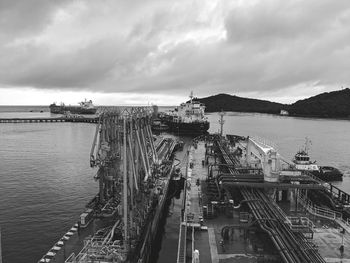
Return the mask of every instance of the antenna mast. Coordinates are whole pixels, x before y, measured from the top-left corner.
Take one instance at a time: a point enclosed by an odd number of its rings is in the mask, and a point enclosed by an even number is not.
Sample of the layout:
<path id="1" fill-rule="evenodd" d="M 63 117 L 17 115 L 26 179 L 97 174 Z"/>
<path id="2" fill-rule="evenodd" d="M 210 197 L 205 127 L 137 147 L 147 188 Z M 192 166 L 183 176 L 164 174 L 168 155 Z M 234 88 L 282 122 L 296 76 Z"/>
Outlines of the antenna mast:
<path id="1" fill-rule="evenodd" d="M 307 137 L 305 137 L 305 141 L 306 139 L 305 144 L 305 149 L 304 149 L 307 154 L 310 148 L 311 143 L 312 144 L 311 140 Z"/>
<path id="2" fill-rule="evenodd" d="M 193 91 L 191 91 L 189 98 L 190 96 L 190 101 L 192 105 L 192 101 L 194 96 L 193 95 Z"/>
<path id="3" fill-rule="evenodd" d="M 222 138 L 223 134 L 223 126 L 225 122 L 225 120 L 223 118 L 226 113 L 222 110 L 219 114 L 220 116 L 219 125 L 220 123 L 220 135 Z"/>

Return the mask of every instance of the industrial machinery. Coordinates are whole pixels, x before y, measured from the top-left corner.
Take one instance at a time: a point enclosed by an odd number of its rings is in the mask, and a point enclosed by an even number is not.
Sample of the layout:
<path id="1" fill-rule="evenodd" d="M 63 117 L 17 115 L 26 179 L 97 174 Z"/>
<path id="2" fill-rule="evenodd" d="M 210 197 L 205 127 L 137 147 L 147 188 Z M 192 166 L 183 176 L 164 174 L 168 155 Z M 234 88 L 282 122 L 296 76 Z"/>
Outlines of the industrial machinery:
<path id="1" fill-rule="evenodd" d="M 153 137 L 150 127 L 152 108 L 131 108 L 120 111 L 115 109 L 104 111 L 100 116 L 93 142 L 90 157 L 90 165 L 98 169 L 95 179 L 99 181 L 99 193 L 89 205 L 95 212 L 97 218 L 111 218 L 111 224 L 106 228 L 98 230 L 92 237 L 84 241 L 85 246 L 76 256 L 73 252 L 65 262 L 149 262 L 151 247 L 156 233 L 159 220 L 162 214 L 170 178 L 171 172 L 173 168 L 172 155 L 175 145 L 174 139 L 169 138 Z"/>

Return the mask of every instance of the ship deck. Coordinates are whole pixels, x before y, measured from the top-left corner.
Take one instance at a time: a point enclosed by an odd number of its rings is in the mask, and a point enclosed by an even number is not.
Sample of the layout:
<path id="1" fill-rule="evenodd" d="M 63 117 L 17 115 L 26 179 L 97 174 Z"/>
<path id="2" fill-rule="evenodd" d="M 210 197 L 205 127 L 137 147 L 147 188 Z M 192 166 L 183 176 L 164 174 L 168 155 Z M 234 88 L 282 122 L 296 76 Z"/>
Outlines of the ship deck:
<path id="1" fill-rule="evenodd" d="M 189 162 L 187 174 L 187 183 L 184 222 L 181 223 L 180 228 L 186 225 L 186 230 L 180 231 L 179 241 L 178 262 L 189 262 L 194 257 L 193 251 L 198 250 L 199 254 L 199 262 L 209 263 L 240 262 L 281 262 L 282 260 L 269 236 L 260 228 L 258 224 L 251 224 L 249 220 L 251 217 L 248 207 L 228 210 L 224 206 L 215 210 L 211 210 L 210 196 L 215 192 L 215 185 L 209 185 L 207 178 L 208 172 L 208 166 L 204 164 L 205 156 L 205 149 L 204 142 L 199 142 L 196 147 L 192 146 L 189 156 Z M 312 239 L 308 239 L 312 245 L 326 262 L 350 262 L 350 251 L 347 249 L 350 245 L 350 227 L 346 224 L 340 224 L 335 221 L 313 215 L 305 210 L 299 209 L 295 209 L 296 204 L 291 200 L 275 202 L 283 211 L 287 217 L 293 216 L 307 218 L 313 222 L 312 232 Z M 343 243 L 345 249 L 342 254 L 339 248 Z M 205 218 L 203 218 L 203 209 L 207 209 Z M 214 157 L 209 157 L 209 163 L 214 161 Z M 233 188 L 239 190 L 237 186 Z M 344 227 L 345 231 L 341 231 Z M 184 245 L 180 244 L 184 241 Z M 271 191 L 267 189 L 264 191 Z"/>

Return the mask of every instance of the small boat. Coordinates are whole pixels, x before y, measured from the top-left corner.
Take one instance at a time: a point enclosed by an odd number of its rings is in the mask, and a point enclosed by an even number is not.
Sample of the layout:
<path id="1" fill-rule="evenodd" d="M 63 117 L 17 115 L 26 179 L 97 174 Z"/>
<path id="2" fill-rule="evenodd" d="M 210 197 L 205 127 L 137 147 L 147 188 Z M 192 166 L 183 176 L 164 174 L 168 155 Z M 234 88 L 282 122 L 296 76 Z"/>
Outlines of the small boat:
<path id="1" fill-rule="evenodd" d="M 315 161 L 311 161 L 308 152 L 310 141 L 307 137 L 306 140 L 304 148 L 298 151 L 293 160 L 296 169 L 303 172 L 304 171 L 312 173 L 314 175 L 320 179 L 327 182 L 330 181 L 342 181 L 343 174 L 336 168 L 329 166 L 318 166 Z"/>

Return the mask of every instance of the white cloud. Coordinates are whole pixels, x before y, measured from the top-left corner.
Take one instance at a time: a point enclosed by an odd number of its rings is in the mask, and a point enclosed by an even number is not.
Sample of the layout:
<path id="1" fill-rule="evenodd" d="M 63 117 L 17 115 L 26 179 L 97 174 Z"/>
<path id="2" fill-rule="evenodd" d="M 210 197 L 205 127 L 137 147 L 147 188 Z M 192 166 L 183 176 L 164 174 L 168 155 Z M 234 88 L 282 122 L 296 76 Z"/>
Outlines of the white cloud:
<path id="1" fill-rule="evenodd" d="M 95 106 L 107 105 L 111 106 L 115 105 L 126 106 L 148 106 L 152 105 L 165 106 L 174 106 L 183 102 L 183 96 L 176 96 L 158 94 L 140 93 L 115 93 L 117 92 L 107 93 L 95 92 L 84 90 L 75 91 L 57 90 L 52 90 L 54 89 L 47 90 L 28 88 L 10 89 L 12 88 L 0 88 L 0 105 L 48 105 L 54 102 L 59 103 L 63 102 L 67 105 L 76 105 L 85 98 L 89 100 L 92 99 Z"/>

